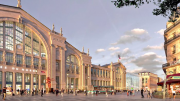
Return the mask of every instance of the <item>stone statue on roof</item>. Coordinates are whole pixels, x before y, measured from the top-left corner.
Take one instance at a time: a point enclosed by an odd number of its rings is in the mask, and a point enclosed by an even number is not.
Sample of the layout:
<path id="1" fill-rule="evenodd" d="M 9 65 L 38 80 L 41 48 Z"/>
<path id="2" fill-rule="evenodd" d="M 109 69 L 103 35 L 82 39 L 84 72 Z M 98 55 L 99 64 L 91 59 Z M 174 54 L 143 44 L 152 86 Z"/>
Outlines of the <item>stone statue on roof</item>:
<path id="1" fill-rule="evenodd" d="M 18 0 L 18 1 L 17 7 L 21 7 L 19 8 L 23 7 L 21 5 L 21 0 Z"/>
<path id="2" fill-rule="evenodd" d="M 53 23 L 52 30 L 53 33 L 55 28 L 54 24 Z"/>

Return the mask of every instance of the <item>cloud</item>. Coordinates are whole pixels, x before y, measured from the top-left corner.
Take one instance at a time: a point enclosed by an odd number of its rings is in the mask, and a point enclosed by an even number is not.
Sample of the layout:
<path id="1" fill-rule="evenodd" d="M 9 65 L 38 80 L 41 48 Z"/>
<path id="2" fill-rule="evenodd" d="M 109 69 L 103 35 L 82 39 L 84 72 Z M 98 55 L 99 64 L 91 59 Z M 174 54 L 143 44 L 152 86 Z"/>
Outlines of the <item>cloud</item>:
<path id="1" fill-rule="evenodd" d="M 151 52 L 147 52 L 149 53 L 146 53 L 143 55 L 135 59 L 131 60 L 131 63 L 134 63 L 137 67 L 142 68 L 142 72 L 145 71 L 152 72 L 153 73 L 157 71 L 162 69 L 161 65 L 164 63 L 162 60 L 163 57 L 156 54 L 157 53 Z"/>
<path id="2" fill-rule="evenodd" d="M 105 51 L 105 49 L 98 49 L 97 48 L 96 53 L 99 53 Z"/>
<path id="3" fill-rule="evenodd" d="M 136 75 L 136 73 L 145 72 L 147 70 L 143 68 L 136 68 L 138 69 L 131 70 L 127 70 L 127 72 L 131 73 L 135 73 Z"/>
<path id="4" fill-rule="evenodd" d="M 131 43 L 139 41 L 140 42 L 144 42 L 150 39 L 150 37 L 147 31 L 143 29 L 135 28 L 137 29 L 134 29 L 123 34 L 126 34 L 122 36 L 121 36 L 119 40 L 117 42 L 113 43 L 112 44 L 112 45 L 123 44 Z"/>
<path id="5" fill-rule="evenodd" d="M 114 51 L 120 49 L 119 47 L 110 47 L 109 49 L 110 51 Z"/>
<path id="6" fill-rule="evenodd" d="M 149 45 L 141 50 L 145 51 L 156 50 L 162 50 L 164 46 L 162 43 L 160 46 L 149 46 Z"/>
<path id="7" fill-rule="evenodd" d="M 164 33 L 165 29 L 162 29 L 156 32 L 157 33 L 161 34 L 159 35 L 164 35 Z"/>
<path id="8" fill-rule="evenodd" d="M 121 51 L 123 52 L 118 51 L 111 53 L 111 56 L 116 56 L 120 55 L 121 57 L 126 56 L 128 56 L 131 52 L 129 48 L 126 48 Z"/>

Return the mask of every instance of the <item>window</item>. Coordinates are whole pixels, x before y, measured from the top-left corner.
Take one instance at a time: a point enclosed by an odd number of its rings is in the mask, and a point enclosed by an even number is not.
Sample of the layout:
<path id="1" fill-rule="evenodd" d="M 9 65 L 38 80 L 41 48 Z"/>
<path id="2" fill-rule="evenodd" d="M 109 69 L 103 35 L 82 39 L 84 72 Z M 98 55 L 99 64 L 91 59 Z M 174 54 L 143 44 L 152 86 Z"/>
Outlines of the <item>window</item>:
<path id="1" fill-rule="evenodd" d="M 38 56 L 39 56 L 39 47 L 40 49 L 39 44 L 39 39 L 35 33 L 33 31 L 33 55 Z"/>
<path id="2" fill-rule="evenodd" d="M 0 48 L 3 48 L 3 22 L 0 22 Z"/>
<path id="3" fill-rule="evenodd" d="M 46 61 L 47 60 L 43 59 L 42 58 L 41 63 L 42 70 L 46 70 Z"/>
<path id="4" fill-rule="evenodd" d="M 34 58 L 34 68 L 36 68 L 36 70 L 39 66 L 39 58 Z"/>
<path id="5" fill-rule="evenodd" d="M 100 77 L 102 77 L 102 70 L 100 70 Z"/>
<path id="6" fill-rule="evenodd" d="M 97 72 L 98 78 L 99 76 L 99 70 L 98 68 Z"/>
<path id="7" fill-rule="evenodd" d="M 2 82 L 2 72 L 0 72 L 0 82 Z M 0 85 L 0 87 L 1 87 L 1 86 Z"/>
<path id="8" fill-rule="evenodd" d="M 147 82 L 147 77 L 146 79 L 146 84 Z"/>
<path id="9" fill-rule="evenodd" d="M 32 46 L 31 39 L 31 30 L 29 28 L 25 27 L 25 53 L 27 54 L 31 54 L 32 53 L 31 50 L 32 52 L 31 47 Z"/>
<path id="10" fill-rule="evenodd" d="M 16 61 L 17 65 L 22 65 L 23 63 L 23 56 L 22 55 L 18 55 L 17 53 L 16 57 Z"/>
<path id="11" fill-rule="evenodd" d="M 96 69 L 94 69 L 94 76 L 96 76 Z"/>
<path id="12" fill-rule="evenodd" d="M 41 41 L 41 57 L 46 57 L 45 48 L 43 44 L 42 43 Z"/>
<path id="13" fill-rule="evenodd" d="M 173 54 L 177 53 L 176 52 L 176 45 L 173 45 Z"/>
<path id="14" fill-rule="evenodd" d="M 16 23 L 16 44 L 22 44 L 23 42 L 23 25 L 18 23 Z"/>
<path id="15" fill-rule="evenodd" d="M 41 75 L 41 84 L 46 84 L 46 75 Z"/>
<path id="16" fill-rule="evenodd" d="M 13 51 L 13 36 L 14 38 L 13 31 L 13 22 L 5 22 L 5 36 L 6 42 L 5 43 L 6 49 Z"/>
<path id="17" fill-rule="evenodd" d="M 59 66 L 59 62 L 56 62 L 56 71 L 59 71 L 60 70 Z"/>
<path id="18" fill-rule="evenodd" d="M 31 74 L 25 74 L 25 83 L 30 83 L 31 81 Z"/>
<path id="19" fill-rule="evenodd" d="M 93 75 L 93 68 L 91 68 L 91 75 Z"/>
<path id="20" fill-rule="evenodd" d="M 33 77 L 33 83 L 38 83 L 38 74 L 34 74 Z"/>
<path id="21" fill-rule="evenodd" d="M 85 67 L 85 74 L 87 75 L 88 74 L 87 71 L 87 67 Z"/>
<path id="22" fill-rule="evenodd" d="M 30 56 L 26 56 L 26 64 L 27 66 L 31 66 L 31 57 Z"/>
<path id="23" fill-rule="evenodd" d="M 79 74 L 79 68 L 78 59 L 73 55 L 71 55 L 67 57 L 66 60 L 66 71 L 68 72 L 75 73 L 75 66 L 76 68 L 76 73 Z M 71 70 L 70 72 L 70 68 L 71 66 Z M 71 65 L 70 66 L 70 64 L 71 64 Z"/>
<path id="24" fill-rule="evenodd" d="M 3 53 L 4 52 L 0 51 L 0 61 L 3 61 Z"/>
<path id="25" fill-rule="evenodd" d="M 12 72 L 6 72 L 6 82 L 12 82 Z"/>
<path id="26" fill-rule="evenodd" d="M 16 82 L 22 82 L 22 74 L 20 73 L 16 73 Z"/>
<path id="27" fill-rule="evenodd" d="M 11 63 L 13 63 L 13 53 L 11 53 L 7 52 L 6 55 L 6 62 Z"/>
<path id="28" fill-rule="evenodd" d="M 60 89 L 59 88 L 59 76 L 56 76 L 56 88 Z"/>

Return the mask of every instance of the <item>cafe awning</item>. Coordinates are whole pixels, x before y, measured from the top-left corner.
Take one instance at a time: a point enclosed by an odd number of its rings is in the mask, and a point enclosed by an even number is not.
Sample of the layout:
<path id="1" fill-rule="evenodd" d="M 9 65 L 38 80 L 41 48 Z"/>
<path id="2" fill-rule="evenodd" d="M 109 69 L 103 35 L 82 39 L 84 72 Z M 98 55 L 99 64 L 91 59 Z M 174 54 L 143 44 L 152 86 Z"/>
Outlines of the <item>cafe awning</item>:
<path id="1" fill-rule="evenodd" d="M 168 76 L 167 74 L 166 79 L 168 79 L 166 82 L 166 84 L 176 83 L 180 82 L 180 73 L 175 74 L 169 75 Z M 163 85 L 164 83 L 164 81 L 160 81 L 162 82 L 157 83 L 157 85 Z"/>

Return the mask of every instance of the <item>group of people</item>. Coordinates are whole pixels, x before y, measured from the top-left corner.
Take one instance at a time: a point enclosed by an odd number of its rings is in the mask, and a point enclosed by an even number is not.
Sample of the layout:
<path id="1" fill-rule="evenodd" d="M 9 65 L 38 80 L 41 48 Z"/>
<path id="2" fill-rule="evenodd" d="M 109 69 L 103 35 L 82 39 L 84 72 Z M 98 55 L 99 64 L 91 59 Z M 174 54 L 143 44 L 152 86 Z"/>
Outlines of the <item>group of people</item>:
<path id="1" fill-rule="evenodd" d="M 168 91 L 169 95 L 169 99 L 171 99 L 173 97 L 174 100 L 176 96 L 176 91 L 172 89 L 173 90 L 170 90 Z"/>
<path id="2" fill-rule="evenodd" d="M 147 94 L 148 92 L 147 97 L 147 98 L 151 98 L 152 100 L 152 90 L 147 90 Z M 141 88 L 141 97 L 144 98 L 144 90 L 145 89 Z"/>
<path id="3" fill-rule="evenodd" d="M 59 92 L 60 94 L 63 98 L 64 90 L 63 88 L 60 90 L 57 89 L 52 92 L 57 94 L 56 95 L 57 97 Z"/>
<path id="4" fill-rule="evenodd" d="M 5 100 L 6 96 L 6 89 L 8 88 L 5 87 L 1 90 L 0 88 L 0 96 L 2 91 L 3 96 L 2 97 L 3 100 Z"/>

